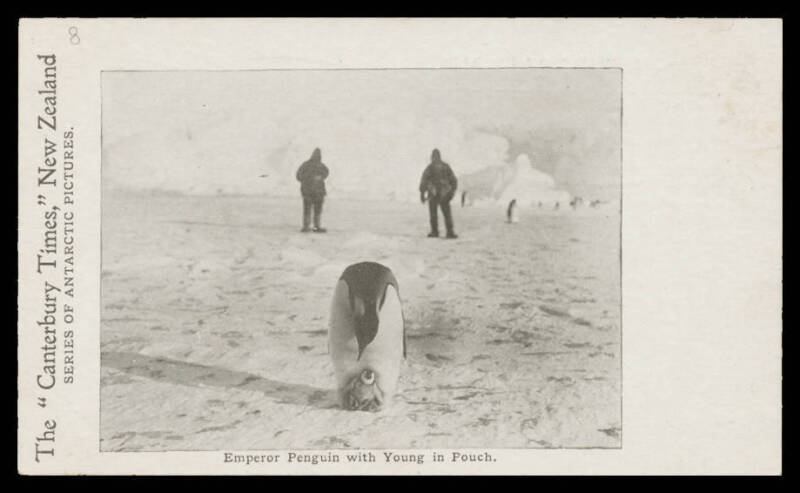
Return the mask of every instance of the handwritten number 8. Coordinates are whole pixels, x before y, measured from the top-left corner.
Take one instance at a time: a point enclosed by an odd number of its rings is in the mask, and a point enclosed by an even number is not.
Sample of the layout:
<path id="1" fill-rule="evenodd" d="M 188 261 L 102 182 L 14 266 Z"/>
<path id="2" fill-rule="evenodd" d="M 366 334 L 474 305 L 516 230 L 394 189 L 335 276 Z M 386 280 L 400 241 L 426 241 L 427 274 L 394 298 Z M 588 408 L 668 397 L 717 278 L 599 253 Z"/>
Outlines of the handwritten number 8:
<path id="1" fill-rule="evenodd" d="M 76 45 L 80 43 L 80 38 L 78 35 L 78 31 L 77 27 L 73 26 L 69 27 L 68 32 L 70 36 L 70 40 L 71 44 Z"/>

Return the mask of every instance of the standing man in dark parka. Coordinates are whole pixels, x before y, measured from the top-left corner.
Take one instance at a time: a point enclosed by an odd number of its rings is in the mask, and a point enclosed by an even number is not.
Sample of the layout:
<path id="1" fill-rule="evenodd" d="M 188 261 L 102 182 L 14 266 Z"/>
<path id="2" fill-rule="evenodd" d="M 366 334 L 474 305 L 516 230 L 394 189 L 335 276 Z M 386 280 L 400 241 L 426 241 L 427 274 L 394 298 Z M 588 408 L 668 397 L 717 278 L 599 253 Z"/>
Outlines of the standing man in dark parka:
<path id="1" fill-rule="evenodd" d="M 329 170 L 321 161 L 321 151 L 317 147 L 313 152 L 311 158 L 303 163 L 298 169 L 296 174 L 296 178 L 301 184 L 301 192 L 303 199 L 303 225 L 302 232 L 306 232 L 310 231 L 309 227 L 313 209 L 313 216 L 314 232 L 323 233 L 327 231 L 320 226 L 323 201 L 326 194 L 325 180 L 329 174 Z"/>
<path id="2" fill-rule="evenodd" d="M 458 181 L 449 164 L 441 160 L 439 149 L 434 149 L 431 158 L 431 162 L 426 168 L 423 173 L 419 189 L 421 202 L 424 203 L 427 199 L 429 204 L 430 224 L 431 230 L 427 237 L 438 237 L 438 209 L 441 208 L 443 215 L 448 238 L 457 238 L 453 228 L 453 222 L 450 202 L 457 189 Z"/>

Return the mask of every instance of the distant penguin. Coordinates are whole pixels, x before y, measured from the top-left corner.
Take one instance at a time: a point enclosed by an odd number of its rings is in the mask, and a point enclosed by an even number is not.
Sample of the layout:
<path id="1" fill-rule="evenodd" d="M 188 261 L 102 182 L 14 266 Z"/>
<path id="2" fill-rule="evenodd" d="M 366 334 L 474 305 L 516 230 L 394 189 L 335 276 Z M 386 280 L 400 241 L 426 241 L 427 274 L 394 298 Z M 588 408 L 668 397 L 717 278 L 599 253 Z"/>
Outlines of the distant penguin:
<path id="1" fill-rule="evenodd" d="M 560 204 L 558 201 L 556 202 L 555 203 L 554 209 L 557 210 L 559 209 L 560 205 Z"/>
<path id="2" fill-rule="evenodd" d="M 462 209 L 466 205 L 467 191 L 463 191 L 461 197 L 461 205 Z"/>
<path id="3" fill-rule="evenodd" d="M 378 411 L 390 402 L 396 388 L 401 365 L 406 353 L 406 342 L 403 316 L 397 280 L 390 269 L 378 263 L 362 262 L 347 267 L 339 279 L 334 292 L 329 321 L 328 347 L 333 363 L 339 396 L 343 409 Z"/>
<path id="4" fill-rule="evenodd" d="M 516 203 L 517 203 L 516 199 L 512 199 L 509 203 L 507 210 L 507 223 L 518 223 L 517 207 Z"/>

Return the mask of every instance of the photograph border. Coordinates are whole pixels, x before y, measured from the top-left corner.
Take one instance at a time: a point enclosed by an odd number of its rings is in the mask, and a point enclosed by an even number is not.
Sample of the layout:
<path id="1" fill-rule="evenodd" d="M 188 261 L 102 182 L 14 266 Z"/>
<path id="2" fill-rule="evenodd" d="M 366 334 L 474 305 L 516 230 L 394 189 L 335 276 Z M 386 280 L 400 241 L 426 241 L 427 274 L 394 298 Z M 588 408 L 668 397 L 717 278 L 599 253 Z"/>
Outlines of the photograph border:
<path id="1" fill-rule="evenodd" d="M 619 305 L 619 348 L 620 352 L 619 365 L 619 399 L 620 423 L 619 446 L 611 447 L 532 447 L 528 448 L 508 447 L 491 447 L 492 450 L 523 450 L 527 451 L 570 450 L 622 450 L 624 446 L 624 356 L 623 343 L 624 339 L 623 316 L 624 305 L 623 296 L 623 249 L 624 125 L 624 68 L 620 66 L 517 66 L 471 67 L 444 66 L 440 67 L 349 67 L 303 68 L 196 69 L 156 70 L 137 70 L 123 69 L 99 70 L 100 121 L 99 128 L 100 139 L 99 192 L 99 213 L 100 217 L 99 240 L 100 244 L 99 253 L 100 277 L 98 285 L 98 319 L 100 323 L 97 351 L 98 367 L 102 373 L 103 293 L 102 270 L 103 266 L 103 175 L 103 109 L 104 101 L 103 74 L 108 73 L 198 73 L 202 72 L 225 73 L 258 72 L 335 72 L 352 71 L 366 72 L 387 71 L 425 71 L 448 70 L 474 71 L 505 70 L 619 70 L 619 130 L 620 134 L 619 147 L 620 154 L 618 227 Z M 97 447 L 100 454 L 158 453 L 189 452 L 219 452 L 230 449 L 182 449 L 123 451 L 104 451 L 101 446 L 102 436 L 102 383 L 97 386 L 98 398 L 98 440 Z M 380 448 L 295 448 L 291 450 L 342 452 L 354 450 L 385 450 Z M 237 449 L 241 452 L 270 451 L 281 451 L 285 449 L 271 448 Z M 393 447 L 402 450 L 438 450 L 444 447 L 424 448 L 411 448 Z M 460 447 L 459 450 L 487 450 L 486 447 Z"/>

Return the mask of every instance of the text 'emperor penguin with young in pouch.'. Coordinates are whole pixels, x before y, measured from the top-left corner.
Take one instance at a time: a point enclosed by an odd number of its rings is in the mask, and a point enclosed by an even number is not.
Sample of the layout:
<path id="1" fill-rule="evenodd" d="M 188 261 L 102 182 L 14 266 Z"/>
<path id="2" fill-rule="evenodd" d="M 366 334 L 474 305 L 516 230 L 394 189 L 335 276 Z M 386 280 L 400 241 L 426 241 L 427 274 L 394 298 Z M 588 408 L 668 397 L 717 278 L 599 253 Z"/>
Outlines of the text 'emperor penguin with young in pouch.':
<path id="1" fill-rule="evenodd" d="M 328 347 L 333 363 L 339 395 L 343 407 L 347 409 L 377 411 L 390 401 L 395 391 L 406 346 L 403 316 L 397 281 L 391 270 L 380 264 L 372 262 L 362 262 L 346 267 L 335 288 L 330 314 Z"/>

